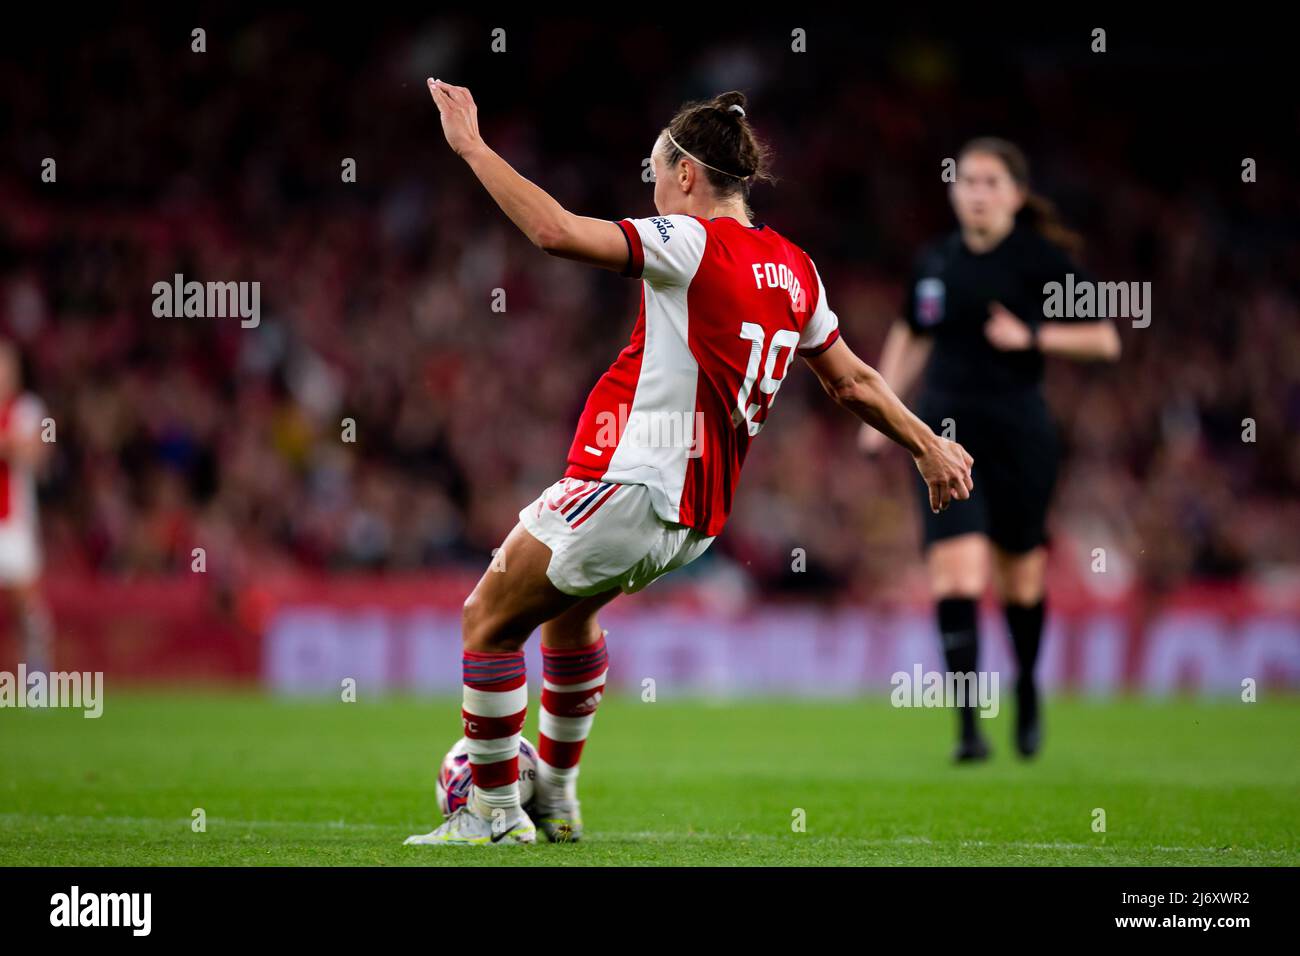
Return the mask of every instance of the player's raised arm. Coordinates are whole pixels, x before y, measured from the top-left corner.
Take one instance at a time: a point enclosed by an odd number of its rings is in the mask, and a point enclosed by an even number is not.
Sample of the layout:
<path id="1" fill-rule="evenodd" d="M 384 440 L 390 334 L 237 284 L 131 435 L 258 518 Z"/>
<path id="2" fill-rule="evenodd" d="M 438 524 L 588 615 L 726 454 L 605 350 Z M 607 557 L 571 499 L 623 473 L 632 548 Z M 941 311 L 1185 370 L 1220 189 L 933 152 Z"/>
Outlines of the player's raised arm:
<path id="1" fill-rule="evenodd" d="M 520 175 L 485 143 L 479 133 L 476 106 L 469 90 L 430 78 L 427 85 L 440 114 L 443 131 L 450 146 L 469 166 L 500 207 L 534 245 L 550 254 L 617 271 L 623 271 L 629 264 L 629 247 L 621 228 L 612 221 L 579 216 L 570 213 L 545 191 Z"/>
<path id="2" fill-rule="evenodd" d="M 863 421 L 907 449 L 912 455 L 929 491 L 931 508 L 936 512 L 946 509 L 951 500 L 966 500 L 974 486 L 971 475 L 972 457 L 957 443 L 938 436 L 904 405 L 878 372 L 857 357 L 841 338 L 826 350 L 806 360 L 829 395 Z"/>

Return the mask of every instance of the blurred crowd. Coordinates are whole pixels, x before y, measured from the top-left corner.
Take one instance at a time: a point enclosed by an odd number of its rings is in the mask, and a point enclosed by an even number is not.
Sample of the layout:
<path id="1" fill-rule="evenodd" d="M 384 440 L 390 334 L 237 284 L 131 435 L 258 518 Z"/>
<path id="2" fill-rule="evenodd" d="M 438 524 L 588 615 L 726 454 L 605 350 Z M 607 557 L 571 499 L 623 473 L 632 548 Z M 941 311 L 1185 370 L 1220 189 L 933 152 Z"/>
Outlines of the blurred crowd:
<path id="1" fill-rule="evenodd" d="M 878 40 L 864 52 L 837 48 L 800 54 L 752 37 L 702 37 L 674 48 L 672 77 L 661 71 L 661 30 L 603 32 L 591 24 L 517 30 L 507 57 L 492 58 L 486 27 L 459 21 L 377 25 L 367 36 L 285 15 L 245 24 L 215 20 L 203 55 L 191 51 L 189 30 L 136 24 L 69 41 L 56 68 L 44 50 L 4 58 L 0 82 L 22 92 L 6 120 L 0 191 L 0 330 L 22 348 L 29 381 L 57 420 L 57 447 L 41 490 L 43 539 L 50 570 L 130 574 L 185 571 L 201 546 L 210 569 L 238 579 L 285 569 L 416 569 L 482 565 L 523 506 L 558 476 L 586 392 L 626 341 L 636 315 L 637 284 L 539 254 L 512 228 L 444 144 L 422 78 L 436 72 L 475 91 L 487 141 L 576 212 L 610 218 L 653 214 L 640 160 L 680 101 L 736 87 L 750 92 L 752 122 L 774 146 L 780 183 L 754 191 L 755 213 L 814 256 L 849 343 L 871 362 L 901 304 L 912 258 L 923 243 L 951 229 L 940 162 L 979 132 L 1008 136 L 1026 148 L 1037 184 L 1090 243 L 1083 261 L 1104 279 L 1152 282 L 1153 320 L 1147 329 L 1121 328 L 1125 354 L 1115 367 L 1049 363 L 1047 390 L 1069 451 L 1052 518 L 1058 583 L 1087 589 L 1170 588 L 1192 579 L 1296 580 L 1300 557 L 1300 211 L 1281 145 L 1258 139 L 1213 149 L 1188 138 L 1197 124 L 1132 85 L 1145 73 L 1120 59 L 1103 65 L 1050 44 L 984 53 L 976 40 Z M 920 530 L 909 462 L 901 452 L 868 462 L 855 449 L 856 424 L 823 397 L 811 374 L 795 369 L 750 456 L 730 525 L 694 574 L 726 576 L 751 592 L 878 598 L 915 584 Z M 152 286 L 179 273 L 192 280 L 261 282 L 261 324 L 243 329 L 238 319 L 154 318 Z M 1242 183 L 1241 156 L 1256 158 L 1260 180 Z M 43 158 L 57 159 L 57 182 L 40 181 Z M 342 182 L 341 162 L 356 159 L 357 182 Z M 1105 548 L 1107 575 L 1092 574 L 1097 548 Z M 795 548 L 803 548 L 807 570 L 791 570 Z"/>

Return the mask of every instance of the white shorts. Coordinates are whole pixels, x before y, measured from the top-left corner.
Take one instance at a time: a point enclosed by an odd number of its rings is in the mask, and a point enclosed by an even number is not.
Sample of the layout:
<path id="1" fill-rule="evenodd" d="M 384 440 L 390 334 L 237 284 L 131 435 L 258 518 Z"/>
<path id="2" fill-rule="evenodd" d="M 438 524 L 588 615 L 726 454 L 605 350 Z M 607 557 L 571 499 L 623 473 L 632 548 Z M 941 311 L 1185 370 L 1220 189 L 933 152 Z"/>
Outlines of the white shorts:
<path id="1" fill-rule="evenodd" d="M 647 487 L 637 484 L 618 484 L 565 477 L 545 490 L 540 497 L 519 512 L 520 521 L 531 534 L 550 548 L 552 556 L 546 573 L 558 590 L 577 596 L 589 596 L 617 587 L 627 594 L 640 590 L 662 575 L 691 562 L 707 549 L 714 539 L 686 526 L 663 521 L 653 509 Z"/>
<path id="2" fill-rule="evenodd" d="M 16 585 L 30 583 L 39 576 L 41 563 L 39 546 L 35 535 L 29 528 L 0 525 L 0 585 Z"/>

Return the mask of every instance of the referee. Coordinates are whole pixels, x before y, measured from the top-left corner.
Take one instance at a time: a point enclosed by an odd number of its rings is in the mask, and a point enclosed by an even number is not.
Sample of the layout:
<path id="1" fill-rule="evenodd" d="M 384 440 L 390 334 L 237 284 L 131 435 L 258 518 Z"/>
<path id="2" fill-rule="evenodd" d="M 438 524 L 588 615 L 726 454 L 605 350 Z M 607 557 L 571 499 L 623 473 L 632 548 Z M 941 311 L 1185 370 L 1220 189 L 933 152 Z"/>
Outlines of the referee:
<path id="1" fill-rule="evenodd" d="M 937 515 L 922 501 L 927 566 L 948 672 L 975 672 L 978 654 L 977 606 L 992 575 L 1002 602 L 1017 660 L 1015 745 L 1023 757 L 1037 753 L 1041 737 L 1035 669 L 1044 621 L 1046 514 L 1057 474 L 1059 447 L 1055 428 L 1041 390 L 1045 356 L 1114 361 L 1120 354 L 1120 338 L 1110 320 L 1044 319 L 1046 282 L 1093 281 L 1074 261 L 1079 238 L 1061 225 L 1050 203 L 1029 191 L 1027 161 L 1018 146 L 999 138 L 978 138 L 961 149 L 950 197 L 959 228 L 926 248 L 916 261 L 903 321 L 895 322 L 888 334 L 878 370 L 901 397 L 925 370 L 918 413 L 936 433 L 960 442 L 975 458 L 972 498 Z M 990 749 L 978 729 L 974 706 L 959 708 L 959 742 L 953 757 L 959 762 L 986 759 Z M 886 437 L 864 425 L 859 444 L 870 455 L 884 448 Z"/>

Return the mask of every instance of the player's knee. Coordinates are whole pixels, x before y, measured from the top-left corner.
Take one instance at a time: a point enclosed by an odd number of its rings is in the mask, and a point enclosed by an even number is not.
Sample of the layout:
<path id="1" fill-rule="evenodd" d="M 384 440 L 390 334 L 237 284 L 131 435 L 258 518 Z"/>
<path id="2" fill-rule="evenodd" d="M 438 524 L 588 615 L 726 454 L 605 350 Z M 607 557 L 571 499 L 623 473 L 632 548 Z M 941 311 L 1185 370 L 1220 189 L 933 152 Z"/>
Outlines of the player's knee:
<path id="1" fill-rule="evenodd" d="M 1043 596 L 1043 582 L 1038 575 L 1023 574 L 1011 576 L 1002 583 L 1002 599 L 1005 604 L 1024 606 L 1030 606 L 1036 604 Z"/>
<path id="2" fill-rule="evenodd" d="M 1043 597 L 1045 584 L 1044 580 L 1045 566 L 1042 558 L 1032 553 L 1022 557 L 999 560 L 997 583 L 1001 598 L 1005 604 L 1027 606 L 1035 605 Z"/>
<path id="3" fill-rule="evenodd" d="M 976 569 L 939 568 L 931 571 L 931 586 L 932 594 L 935 599 L 954 598 L 962 598 L 979 599 L 984 593 L 987 583 L 985 575 Z"/>

